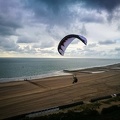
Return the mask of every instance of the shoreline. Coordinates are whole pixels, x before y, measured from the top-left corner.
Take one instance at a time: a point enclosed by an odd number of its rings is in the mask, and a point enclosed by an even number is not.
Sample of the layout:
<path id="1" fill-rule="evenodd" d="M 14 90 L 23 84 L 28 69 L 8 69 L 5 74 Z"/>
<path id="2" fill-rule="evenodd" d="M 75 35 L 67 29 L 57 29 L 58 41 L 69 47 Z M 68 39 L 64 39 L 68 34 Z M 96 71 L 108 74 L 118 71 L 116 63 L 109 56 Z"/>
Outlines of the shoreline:
<path id="1" fill-rule="evenodd" d="M 21 81 L 25 81 L 27 79 L 28 80 L 32 80 L 41 79 L 53 77 L 62 76 L 70 75 L 70 73 L 66 73 L 63 71 L 57 71 L 53 73 L 41 74 L 42 75 L 28 76 L 19 77 L 9 78 L 0 78 L 0 83 L 14 82 Z"/>
<path id="2" fill-rule="evenodd" d="M 42 74 L 41 75 L 27 76 L 16 77 L 8 78 L 0 78 L 0 83 L 15 82 L 19 81 L 23 81 L 27 79 L 28 80 L 45 79 L 44 78 L 58 77 L 61 76 L 72 75 L 76 72 L 82 71 L 81 72 L 88 69 L 92 69 L 104 67 L 114 66 L 118 64 L 120 64 L 120 63 L 114 63 L 116 64 L 111 64 L 98 66 L 86 67 L 82 68 L 70 69 L 65 69 L 63 70 L 50 73 Z"/>
<path id="3" fill-rule="evenodd" d="M 102 67 L 96 67 L 75 71 L 71 72 L 76 75 L 78 79 L 78 83 L 72 84 L 73 80 L 73 75 L 56 76 L 31 80 L 21 81 L 16 81 L 0 83 L 0 119 L 10 118 L 11 117 L 32 112 L 37 111 L 43 110 L 48 108 L 52 108 L 56 106 L 60 106 L 74 103 L 78 102 L 83 101 L 87 103 L 88 102 L 92 99 L 102 96 L 112 95 L 115 94 L 120 93 L 120 63 L 116 64 Z M 103 72 L 97 72 L 99 71 L 105 71 Z"/>

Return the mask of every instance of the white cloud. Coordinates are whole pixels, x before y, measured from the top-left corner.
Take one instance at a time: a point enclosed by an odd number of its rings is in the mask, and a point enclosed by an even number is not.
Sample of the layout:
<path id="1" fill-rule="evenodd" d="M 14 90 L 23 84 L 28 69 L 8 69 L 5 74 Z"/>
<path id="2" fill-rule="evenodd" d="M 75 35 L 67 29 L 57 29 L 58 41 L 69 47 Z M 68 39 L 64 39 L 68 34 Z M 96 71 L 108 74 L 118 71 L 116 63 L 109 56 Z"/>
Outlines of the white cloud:
<path id="1" fill-rule="evenodd" d="M 101 2 L 98 0 L 94 2 L 91 0 L 86 0 L 81 2 L 81 0 L 75 0 L 74 2 L 70 0 L 66 0 L 54 1 L 54 5 L 50 0 L 38 0 L 34 1 L 30 0 L 26 0 L 21 2 L 21 0 L 15 1 L 16 0 L 7 1 L 1 0 L 0 3 L 0 53 L 1 57 L 6 55 L 7 56 L 19 56 L 48 57 L 61 57 L 57 51 L 57 47 L 59 42 L 65 35 L 70 34 L 79 34 L 85 36 L 88 40 L 88 45 L 86 46 L 80 42 L 76 39 L 67 49 L 64 57 L 71 57 L 69 56 L 78 57 L 95 57 L 96 53 L 100 57 L 112 57 L 110 56 L 116 57 L 120 56 L 119 48 L 120 44 L 120 22 L 119 24 L 120 12 L 119 1 L 110 2 L 106 4 L 105 1 Z"/>

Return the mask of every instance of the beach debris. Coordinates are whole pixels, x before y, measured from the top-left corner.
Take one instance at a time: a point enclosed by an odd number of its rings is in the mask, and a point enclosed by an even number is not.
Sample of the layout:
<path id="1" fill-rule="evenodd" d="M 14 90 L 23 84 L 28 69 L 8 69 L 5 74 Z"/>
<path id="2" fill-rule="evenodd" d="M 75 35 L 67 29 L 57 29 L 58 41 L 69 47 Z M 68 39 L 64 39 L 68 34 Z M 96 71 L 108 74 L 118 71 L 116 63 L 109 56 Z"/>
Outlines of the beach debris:
<path id="1" fill-rule="evenodd" d="M 113 94 L 110 96 L 115 97 L 117 96 L 117 94 Z"/>
<path id="2" fill-rule="evenodd" d="M 60 42 L 58 46 L 58 52 L 62 55 L 64 55 L 64 53 L 69 44 L 76 38 L 80 40 L 86 45 L 87 45 L 87 39 L 84 37 L 80 35 L 72 34 L 68 34 L 70 35 L 65 36 Z"/>

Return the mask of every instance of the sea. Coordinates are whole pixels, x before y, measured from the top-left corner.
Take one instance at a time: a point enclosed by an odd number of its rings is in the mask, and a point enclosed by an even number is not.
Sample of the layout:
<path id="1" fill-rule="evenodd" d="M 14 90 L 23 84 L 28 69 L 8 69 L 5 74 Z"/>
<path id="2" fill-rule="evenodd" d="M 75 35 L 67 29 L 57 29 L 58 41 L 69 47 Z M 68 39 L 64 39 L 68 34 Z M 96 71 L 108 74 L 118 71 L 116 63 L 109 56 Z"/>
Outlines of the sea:
<path id="1" fill-rule="evenodd" d="M 97 67 L 109 65 L 113 64 L 120 63 L 120 59 L 102 59 L 84 58 L 0 58 L 0 82 L 17 81 L 28 79 L 29 80 L 40 78 L 43 78 L 55 76 L 66 75 L 70 73 L 64 73 L 64 70 L 77 70 L 86 68 Z"/>

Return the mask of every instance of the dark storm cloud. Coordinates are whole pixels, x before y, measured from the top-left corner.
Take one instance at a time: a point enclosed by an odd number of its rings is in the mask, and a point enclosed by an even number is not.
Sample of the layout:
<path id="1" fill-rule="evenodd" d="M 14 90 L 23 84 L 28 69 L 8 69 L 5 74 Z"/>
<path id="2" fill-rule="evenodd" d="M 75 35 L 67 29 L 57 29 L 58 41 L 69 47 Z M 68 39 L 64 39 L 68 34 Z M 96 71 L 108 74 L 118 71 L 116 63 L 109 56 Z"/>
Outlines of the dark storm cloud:
<path id="1" fill-rule="evenodd" d="M 17 43 L 35 43 L 39 41 L 30 37 L 28 37 L 20 36 L 17 41 Z"/>
<path id="2" fill-rule="evenodd" d="M 99 11 L 103 9 L 107 10 L 109 13 L 110 14 L 108 19 L 112 19 L 110 18 L 114 16 L 112 15 L 111 15 L 113 10 L 120 5 L 120 0 L 79 0 L 17 0 L 19 1 L 13 0 L 0 0 L 0 35 L 12 35 L 16 34 L 16 30 L 21 27 L 22 27 L 22 19 L 24 19 L 22 15 L 20 14 L 23 14 L 22 9 L 23 11 L 27 11 L 27 10 L 31 12 L 31 14 L 35 16 L 34 21 L 34 22 L 39 21 L 37 22 L 42 22 L 49 25 L 66 25 L 74 21 L 76 16 L 79 17 L 82 22 L 101 22 L 103 21 L 102 17 L 90 14 L 87 15 L 87 16 L 79 14 L 74 13 L 74 10 L 73 12 L 69 11 L 73 8 L 72 7 L 71 5 L 76 5 L 77 3 L 80 8 L 83 7 L 87 10 L 89 11 L 89 9 L 94 9 Z M 79 5 L 80 4 L 82 5 Z M 117 16 L 116 17 L 117 19 Z"/>
<path id="3" fill-rule="evenodd" d="M 116 42 L 116 40 L 107 40 L 103 41 L 99 41 L 99 44 L 102 45 L 106 45 L 115 44 Z"/>
<path id="4" fill-rule="evenodd" d="M 34 14 L 37 18 L 38 21 L 53 25 L 54 24 L 60 25 L 69 23 L 70 21 L 74 21 L 76 16 L 75 15 L 76 13 L 73 12 L 73 13 L 69 11 L 73 8 L 72 7 L 71 5 L 75 5 L 77 4 L 80 8 L 83 7 L 87 10 L 89 11 L 90 9 L 95 10 L 97 10 L 98 13 L 101 13 L 101 10 L 105 10 L 110 14 L 112 14 L 112 11 L 120 5 L 120 0 L 26 0 L 25 4 L 25 8 L 26 7 L 32 10 L 33 10 Z M 77 16 L 81 17 L 81 19 L 81 21 L 86 22 L 90 22 L 94 21 L 95 22 L 100 22 L 104 20 L 98 16 L 96 18 L 95 15 L 91 16 L 92 17 L 86 16 L 87 17 L 82 17 L 81 16 L 81 14 L 76 14 L 78 15 Z M 113 15 L 109 15 L 110 18 L 107 19 L 111 19 L 112 16 L 113 18 Z M 94 18 L 96 19 L 91 19 Z"/>
<path id="5" fill-rule="evenodd" d="M 12 21 L 7 18 L 2 18 L 0 15 L 0 35 L 6 36 L 7 35 L 16 35 L 16 29 L 21 27 L 21 25 L 17 23 L 14 22 L 14 20 Z"/>
<path id="6" fill-rule="evenodd" d="M 118 48 L 115 48 L 115 52 L 116 51 L 120 52 L 120 47 L 116 47 Z"/>
<path id="7" fill-rule="evenodd" d="M 14 1 L 16 0 L 10 0 L 12 1 L 6 0 L 0 0 L 0 35 L 4 35 L 2 36 L 9 35 L 15 35 L 16 33 L 16 29 L 22 27 L 21 23 L 20 19 L 21 21 L 21 17 L 20 14 L 16 14 L 18 13 L 17 8 L 18 6 L 19 8 L 18 4 L 19 3 Z"/>
<path id="8" fill-rule="evenodd" d="M 45 24 L 52 25 L 50 26 L 55 25 L 60 25 L 65 24 L 65 25 L 69 23 L 67 22 L 71 20 L 71 22 L 73 18 L 70 12 L 68 12 L 67 1 L 67 0 L 66 1 L 60 0 L 33 0 L 35 1 L 31 0 L 26 0 L 25 8 L 28 8 L 30 11 L 31 9 L 34 14 L 34 17 L 37 18 L 33 20 L 36 22 L 41 22 Z"/>
<path id="9" fill-rule="evenodd" d="M 120 5 L 120 0 L 73 0 L 75 1 L 71 0 L 33 0 L 35 1 L 31 0 L 26 0 L 27 2 L 27 4 L 31 5 L 29 6 L 34 6 L 34 10 L 37 5 L 37 7 L 36 11 L 38 12 L 37 9 L 38 9 L 40 10 L 42 5 L 44 6 L 42 7 L 50 8 L 47 10 L 53 10 L 51 11 L 57 12 L 64 7 L 70 5 L 70 4 L 81 3 L 85 6 L 90 8 L 101 9 L 105 9 L 109 11 L 111 11 L 116 8 L 116 7 Z"/>
<path id="10" fill-rule="evenodd" d="M 0 49 L 4 50 L 5 51 L 15 51 L 19 50 L 19 46 L 13 41 L 9 39 L 1 37 L 0 40 Z"/>
<path id="11" fill-rule="evenodd" d="M 120 17 L 120 11 L 118 8 L 120 5 L 120 0 L 0 0 L 0 50 L 5 51 L 12 51 L 22 53 L 26 52 L 27 54 L 30 50 L 30 54 L 33 50 L 34 54 L 37 50 L 40 50 L 47 53 L 47 48 L 51 49 L 56 46 L 55 45 L 55 41 L 53 40 L 60 40 L 62 36 L 72 31 L 73 32 L 79 31 L 81 34 L 86 35 L 90 32 L 86 29 L 89 27 L 87 23 L 103 23 L 103 25 L 105 20 L 105 22 L 107 16 L 109 20 L 113 18 L 118 21 Z M 104 45 L 110 44 L 114 44 L 118 41 L 114 41 L 109 40 L 105 41 L 100 41 L 99 44 Z M 96 44 L 92 44 L 91 46 L 89 43 L 88 48 L 93 52 L 93 47 L 95 50 Z M 42 40 L 42 34 L 45 34 L 45 38 L 49 38 L 49 35 L 51 38 L 46 40 L 45 42 L 44 36 Z M 41 24 L 46 27 L 45 28 L 39 27 Z M 117 30 L 120 30 L 120 26 L 119 24 Z M 39 35 L 35 33 L 40 33 L 40 35 Z M 38 39 L 40 40 L 35 40 L 34 38 Z M 24 44 L 20 44 L 18 43 L 26 43 Z M 29 36 L 30 37 L 25 37 L 25 36 Z M 31 28 L 33 27 L 34 29 Z M 23 46 L 26 45 L 25 47 Z M 87 53 L 87 48 L 86 51 Z M 120 49 L 115 49 L 118 50 Z"/>
<path id="12" fill-rule="evenodd" d="M 101 16 L 99 16 L 94 13 L 90 14 L 92 13 L 88 14 L 86 14 L 85 16 L 85 14 L 80 17 L 80 21 L 87 23 L 100 23 L 104 22 L 104 18 Z"/>
<path id="13" fill-rule="evenodd" d="M 17 43 L 13 40 L 2 37 L 0 37 L 0 50 L 9 52 L 13 52 L 24 53 L 36 53 L 35 49 L 33 48 L 28 45 L 27 45 L 22 48 L 21 49 L 19 45 L 17 45 Z"/>
<path id="14" fill-rule="evenodd" d="M 87 10 L 89 11 L 89 9 L 94 9 L 99 11 L 103 9 L 107 10 L 109 13 L 108 19 L 111 19 L 113 16 L 112 11 L 117 7 L 120 5 L 120 0 L 78 0 L 17 0 L 19 1 L 13 0 L 0 0 L 0 35 L 4 35 L 2 36 L 9 35 L 14 35 L 16 34 L 16 30 L 25 25 L 22 24 L 22 19 L 26 19 L 21 15 L 25 13 L 21 11 L 27 11 L 27 10 L 31 12 L 31 14 L 35 16 L 35 18 L 30 18 L 35 20 L 33 21 L 36 22 L 41 22 L 52 26 L 53 25 L 69 25 L 70 23 L 75 21 L 76 17 L 80 17 L 80 20 L 83 22 L 103 22 L 103 18 L 99 16 L 97 16 L 93 14 L 87 14 L 85 15 L 81 14 L 77 14 L 73 12 L 69 11 L 72 9 L 72 5 L 74 5 L 78 4 L 78 7 L 83 7 Z M 33 22 L 32 19 L 31 21 Z M 82 5 L 79 5 L 80 4 Z M 117 19 L 117 16 L 116 17 Z"/>
<path id="15" fill-rule="evenodd" d="M 43 41 L 37 44 L 35 44 L 34 43 L 33 48 L 41 48 L 41 49 L 53 47 L 54 46 L 54 42 L 53 41 L 49 41 L 45 42 Z"/>
<path id="16" fill-rule="evenodd" d="M 86 7 L 89 6 L 87 7 L 98 9 L 98 10 L 101 9 L 99 10 L 104 9 L 110 12 L 120 5 L 120 0 L 84 0 Z"/>

